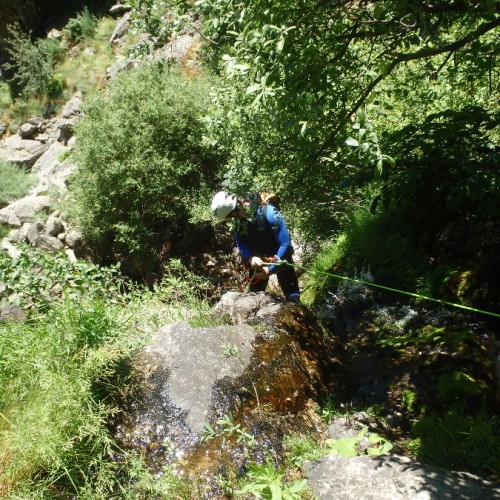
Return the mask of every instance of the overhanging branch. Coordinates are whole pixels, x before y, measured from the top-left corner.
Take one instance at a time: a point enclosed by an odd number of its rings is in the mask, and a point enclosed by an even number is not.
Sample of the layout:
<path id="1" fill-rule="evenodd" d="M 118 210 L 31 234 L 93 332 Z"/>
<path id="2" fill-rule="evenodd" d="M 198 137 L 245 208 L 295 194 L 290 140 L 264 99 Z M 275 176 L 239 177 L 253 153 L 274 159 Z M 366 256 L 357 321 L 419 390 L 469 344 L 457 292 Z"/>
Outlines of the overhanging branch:
<path id="1" fill-rule="evenodd" d="M 459 40 L 441 47 L 425 48 L 414 53 L 400 54 L 393 54 L 396 56 L 385 69 L 384 72 L 377 76 L 364 90 L 361 95 L 345 115 L 343 119 L 339 121 L 332 133 L 330 133 L 319 149 L 307 163 L 307 167 L 316 161 L 325 151 L 328 146 L 333 142 L 340 131 L 349 119 L 363 104 L 376 86 L 384 79 L 401 63 L 419 59 L 427 58 L 447 52 L 452 53 L 467 45 L 486 33 L 500 25 L 500 18 L 490 22 L 481 24 L 477 29 Z"/>

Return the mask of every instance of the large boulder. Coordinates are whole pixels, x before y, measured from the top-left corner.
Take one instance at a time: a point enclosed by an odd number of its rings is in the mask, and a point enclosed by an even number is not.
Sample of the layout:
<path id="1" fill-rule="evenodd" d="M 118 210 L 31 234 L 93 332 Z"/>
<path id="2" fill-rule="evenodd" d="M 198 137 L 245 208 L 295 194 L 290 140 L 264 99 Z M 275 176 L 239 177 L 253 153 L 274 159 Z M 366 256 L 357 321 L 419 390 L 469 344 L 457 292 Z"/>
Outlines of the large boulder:
<path id="1" fill-rule="evenodd" d="M 0 222 L 7 224 L 14 227 L 20 227 L 27 222 L 32 222 L 37 218 L 37 214 L 42 211 L 47 212 L 54 205 L 54 200 L 48 196 L 42 195 L 29 195 L 8 205 L 0 210 Z"/>
<path id="2" fill-rule="evenodd" d="M 317 415 L 312 412 L 313 402 L 329 392 L 336 361 L 332 353 L 331 339 L 326 339 L 314 316 L 301 305 L 284 302 L 259 294 L 232 294 L 232 309 L 238 318 L 246 316 L 248 322 L 224 326 L 195 328 L 185 323 L 169 325 L 156 332 L 154 340 L 137 355 L 128 369 L 134 384 L 129 386 L 128 395 L 121 403 L 123 413 L 120 421 L 116 423 L 116 436 L 122 447 L 138 449 L 152 467 L 159 469 L 166 463 L 179 462 L 189 474 L 207 476 L 209 489 L 217 488 L 214 477 L 229 468 L 243 470 L 247 462 L 256 460 L 271 449 L 279 455 L 285 434 L 308 426 L 315 427 Z M 259 315 L 261 303 L 266 303 L 267 315 Z M 237 303 L 244 304 L 246 310 L 237 315 Z"/>
<path id="3" fill-rule="evenodd" d="M 421 500 L 466 498 L 467 499 L 489 499 L 500 498 L 500 484 L 485 480 L 468 473 L 450 471 L 427 465 L 417 463 L 406 457 L 394 455 L 376 457 L 362 456 L 350 457 L 334 455 L 329 455 L 305 467 L 309 485 L 320 500 L 357 500 L 361 498 L 372 500 Z"/>
<path id="4" fill-rule="evenodd" d="M 38 160 L 32 168 L 32 173 L 37 174 L 38 182 L 33 191 L 34 193 L 53 192 L 60 194 L 66 191 L 66 187 L 65 180 L 75 169 L 74 165 L 66 161 L 61 161 L 60 158 L 69 151 L 69 147 L 65 146 L 59 142 L 54 142 Z"/>
<path id="5" fill-rule="evenodd" d="M 19 135 L 15 134 L 5 139 L 0 150 L 0 156 L 6 161 L 22 167 L 30 168 L 44 152 L 48 147 L 40 141 L 28 139 L 24 139 Z"/>

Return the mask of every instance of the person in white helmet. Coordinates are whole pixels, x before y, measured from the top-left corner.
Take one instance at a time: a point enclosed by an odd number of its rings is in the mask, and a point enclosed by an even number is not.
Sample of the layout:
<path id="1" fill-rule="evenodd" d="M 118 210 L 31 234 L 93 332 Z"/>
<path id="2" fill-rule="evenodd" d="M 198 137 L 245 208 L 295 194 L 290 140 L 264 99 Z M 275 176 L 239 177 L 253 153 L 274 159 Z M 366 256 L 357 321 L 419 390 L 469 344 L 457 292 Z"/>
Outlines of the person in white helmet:
<path id="1" fill-rule="evenodd" d="M 300 301 L 300 295 L 297 277 L 293 267 L 285 264 L 273 265 L 263 265 L 278 261 L 286 261 L 293 264 L 292 256 L 293 250 L 290 234 L 285 221 L 278 207 L 270 203 L 261 203 L 253 207 L 249 200 L 238 199 L 236 195 L 220 190 L 213 198 L 211 206 L 213 214 L 220 220 L 233 221 L 235 241 L 243 260 L 250 268 L 250 278 L 249 291 L 265 291 L 270 275 L 276 274 L 281 288 L 286 298 L 296 302 Z"/>

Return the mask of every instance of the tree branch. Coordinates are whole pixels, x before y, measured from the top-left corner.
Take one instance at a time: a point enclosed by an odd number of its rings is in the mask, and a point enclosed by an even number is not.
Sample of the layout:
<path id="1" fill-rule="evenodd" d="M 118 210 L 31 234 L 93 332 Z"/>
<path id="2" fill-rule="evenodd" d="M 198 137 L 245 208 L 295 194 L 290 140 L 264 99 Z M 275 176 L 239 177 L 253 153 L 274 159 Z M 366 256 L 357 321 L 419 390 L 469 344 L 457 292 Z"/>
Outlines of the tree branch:
<path id="1" fill-rule="evenodd" d="M 307 166 L 313 163 L 323 154 L 325 150 L 332 142 L 350 117 L 358 110 L 368 97 L 376 86 L 393 71 L 396 66 L 403 62 L 425 58 L 447 52 L 455 52 L 475 40 L 480 36 L 500 25 L 500 18 L 488 23 L 484 23 L 475 30 L 459 40 L 445 46 L 433 48 L 426 48 L 413 53 L 403 54 L 395 54 L 396 58 L 388 65 L 384 72 L 377 76 L 364 90 L 361 95 L 355 102 L 350 109 L 338 123 L 332 133 L 330 133 L 319 149 L 310 159 Z"/>
<path id="2" fill-rule="evenodd" d="M 499 26 L 500 26 L 500 18 L 490 22 L 481 24 L 476 30 L 468 34 L 461 39 L 447 45 L 439 47 L 425 48 L 413 53 L 399 54 L 394 54 L 396 63 L 430 57 L 447 52 L 455 52 L 461 48 L 474 41 L 481 36 Z"/>

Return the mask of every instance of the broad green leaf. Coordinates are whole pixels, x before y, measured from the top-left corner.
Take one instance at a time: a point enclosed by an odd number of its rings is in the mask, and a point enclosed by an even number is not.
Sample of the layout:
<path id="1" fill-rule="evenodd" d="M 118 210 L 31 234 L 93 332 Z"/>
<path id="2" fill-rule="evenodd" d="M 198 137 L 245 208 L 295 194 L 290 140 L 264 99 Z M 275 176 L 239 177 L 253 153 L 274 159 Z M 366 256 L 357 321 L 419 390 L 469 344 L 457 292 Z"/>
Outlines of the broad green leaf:
<path id="1" fill-rule="evenodd" d="M 357 111 L 357 115 L 358 121 L 362 126 L 366 121 L 366 114 L 364 110 L 360 109 Z"/>
<path id="2" fill-rule="evenodd" d="M 376 444 L 385 441 L 385 438 L 377 434 L 370 434 L 368 437 L 369 443 L 374 444 Z"/>
<path id="3" fill-rule="evenodd" d="M 272 500 L 281 500 L 283 495 L 282 494 L 282 486 L 273 482 L 269 484 L 269 489 L 271 493 L 271 496 Z"/>
<path id="4" fill-rule="evenodd" d="M 359 146 L 359 142 L 355 139 L 352 137 L 348 137 L 345 142 L 348 146 L 354 147 L 358 147 Z"/>
<path id="5" fill-rule="evenodd" d="M 307 483 L 307 480 L 305 479 L 301 479 L 303 480 L 298 480 L 293 483 L 289 489 L 289 492 L 292 493 L 297 493 L 303 490 L 305 487 Z"/>
<path id="6" fill-rule="evenodd" d="M 341 438 L 335 442 L 334 448 L 340 456 L 357 456 L 358 452 L 356 447 L 358 440 L 357 438 Z"/>

